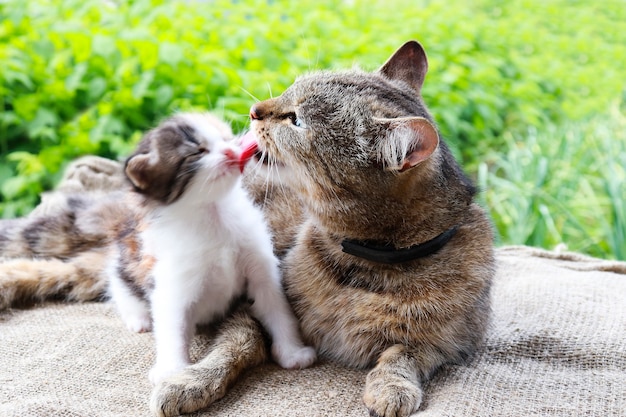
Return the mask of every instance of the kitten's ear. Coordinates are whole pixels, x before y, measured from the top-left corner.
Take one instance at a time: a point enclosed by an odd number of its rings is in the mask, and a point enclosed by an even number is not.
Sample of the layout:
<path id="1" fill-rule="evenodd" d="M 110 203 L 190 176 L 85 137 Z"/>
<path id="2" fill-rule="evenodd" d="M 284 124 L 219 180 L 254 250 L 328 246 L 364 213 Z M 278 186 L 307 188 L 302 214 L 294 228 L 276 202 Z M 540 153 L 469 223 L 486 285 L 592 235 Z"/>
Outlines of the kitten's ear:
<path id="1" fill-rule="evenodd" d="M 439 135 L 437 129 L 431 122 L 424 118 L 420 117 L 407 117 L 409 118 L 387 119 L 377 119 L 377 122 L 382 124 L 386 130 L 387 136 L 382 142 L 378 152 L 380 161 L 382 160 L 386 170 L 400 172 L 404 172 L 416 166 L 430 157 L 435 151 L 439 144 Z"/>
<path id="2" fill-rule="evenodd" d="M 125 173 L 127 177 L 135 187 L 141 190 L 147 189 L 149 185 L 148 180 L 148 172 L 151 168 L 150 157 L 146 154 L 137 154 L 130 157 L 126 162 L 125 169 Z"/>
<path id="3" fill-rule="evenodd" d="M 388 78 L 394 80 L 400 80 L 409 84 L 415 91 L 419 93 L 423 84 L 428 68 L 428 64 L 425 51 L 419 43 L 415 41 L 409 41 L 399 48 L 378 71 Z"/>

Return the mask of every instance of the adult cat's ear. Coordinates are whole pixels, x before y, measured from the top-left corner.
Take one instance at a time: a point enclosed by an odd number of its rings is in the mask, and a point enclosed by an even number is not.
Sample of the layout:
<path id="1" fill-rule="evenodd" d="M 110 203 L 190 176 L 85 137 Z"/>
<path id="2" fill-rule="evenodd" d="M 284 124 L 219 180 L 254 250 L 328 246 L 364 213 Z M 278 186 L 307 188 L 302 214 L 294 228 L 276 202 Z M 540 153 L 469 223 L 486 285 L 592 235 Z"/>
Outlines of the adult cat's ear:
<path id="1" fill-rule="evenodd" d="M 421 45 L 417 42 L 412 40 L 406 43 L 397 50 L 379 70 L 379 72 L 388 78 L 394 80 L 400 80 L 405 82 L 411 86 L 415 91 L 419 93 L 423 84 L 428 68 L 428 64 L 426 54 Z"/>
<path id="2" fill-rule="evenodd" d="M 379 145 L 378 150 L 378 157 L 383 163 L 386 170 L 400 172 L 404 172 L 416 166 L 430 157 L 437 148 L 439 143 L 439 135 L 437 130 L 433 124 L 425 118 L 419 117 L 406 117 L 408 118 L 386 119 L 376 119 L 377 123 L 382 124 L 386 132 L 386 136 Z"/>
<path id="3" fill-rule="evenodd" d="M 150 158 L 148 154 L 137 154 L 130 157 L 126 162 L 125 169 L 125 173 L 127 177 L 135 187 L 141 190 L 147 189 L 149 185 L 147 175 L 151 167 Z"/>

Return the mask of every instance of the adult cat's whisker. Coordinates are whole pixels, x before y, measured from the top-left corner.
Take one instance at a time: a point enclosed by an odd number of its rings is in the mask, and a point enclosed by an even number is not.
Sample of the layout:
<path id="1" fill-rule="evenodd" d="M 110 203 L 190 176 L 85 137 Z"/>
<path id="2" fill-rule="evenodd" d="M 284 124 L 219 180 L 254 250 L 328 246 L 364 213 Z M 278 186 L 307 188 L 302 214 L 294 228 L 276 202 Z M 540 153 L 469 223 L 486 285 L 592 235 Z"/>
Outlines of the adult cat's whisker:
<path id="1" fill-rule="evenodd" d="M 256 151 L 255 158 L 255 162 L 252 168 L 253 171 L 257 172 L 261 167 L 266 166 L 265 172 L 264 187 L 265 190 L 263 198 L 263 205 L 268 200 L 268 196 L 271 185 L 271 181 L 272 169 L 267 160 L 266 151 Z"/>
<path id="2" fill-rule="evenodd" d="M 261 151 L 257 150 L 255 154 L 255 156 L 258 160 L 258 162 L 265 165 L 269 165 L 270 161 L 270 159 L 269 155 L 266 150 Z"/>
<path id="3" fill-rule="evenodd" d="M 273 97 L 271 86 L 269 83 L 268 81 L 267 86 L 270 98 L 274 98 Z"/>
<path id="4" fill-rule="evenodd" d="M 261 100 L 246 89 L 240 86 L 240 89 L 245 93 L 251 97 L 255 102 L 260 102 Z M 247 112 L 245 116 L 248 117 L 248 116 Z"/>
<path id="5" fill-rule="evenodd" d="M 285 193 L 285 196 L 287 192 L 285 188 L 285 185 L 281 177 L 279 167 L 278 169 L 278 164 L 274 161 L 272 162 L 275 162 L 270 165 L 272 169 L 276 171 L 276 175 L 278 179 L 278 181 L 277 182 L 280 188 L 281 192 Z"/>
<path id="6" fill-rule="evenodd" d="M 264 151 L 258 151 L 256 156 L 260 164 L 267 168 L 267 180 L 268 182 L 273 180 L 274 172 L 276 172 L 275 176 L 276 175 L 281 188 L 283 187 L 282 182 L 280 176 L 280 170 L 279 168 L 282 164 L 276 160 L 276 158 L 268 153 L 265 149 Z"/>
<path id="7" fill-rule="evenodd" d="M 265 151 L 261 152 L 257 150 L 257 151 L 254 156 L 255 160 L 254 169 L 256 170 L 265 165 L 267 165 L 265 159 L 264 152 Z"/>

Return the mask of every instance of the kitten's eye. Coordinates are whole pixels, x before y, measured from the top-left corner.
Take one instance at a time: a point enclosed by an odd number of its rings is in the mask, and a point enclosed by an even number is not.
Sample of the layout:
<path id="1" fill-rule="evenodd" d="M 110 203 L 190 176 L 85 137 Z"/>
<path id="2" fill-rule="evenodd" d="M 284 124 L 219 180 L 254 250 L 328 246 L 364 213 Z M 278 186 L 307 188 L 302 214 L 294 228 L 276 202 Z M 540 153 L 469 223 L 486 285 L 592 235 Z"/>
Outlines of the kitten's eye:
<path id="1" fill-rule="evenodd" d="M 297 116 L 295 113 L 290 113 L 289 116 L 288 116 L 294 126 L 301 128 L 305 128 L 307 127 L 305 123 L 299 118 Z"/>
<path id="2" fill-rule="evenodd" d="M 196 138 L 195 139 L 194 134 L 195 132 L 190 127 L 184 126 L 179 126 L 179 130 L 180 130 L 182 134 L 184 139 L 194 145 L 199 146 L 200 146 L 200 144 Z"/>

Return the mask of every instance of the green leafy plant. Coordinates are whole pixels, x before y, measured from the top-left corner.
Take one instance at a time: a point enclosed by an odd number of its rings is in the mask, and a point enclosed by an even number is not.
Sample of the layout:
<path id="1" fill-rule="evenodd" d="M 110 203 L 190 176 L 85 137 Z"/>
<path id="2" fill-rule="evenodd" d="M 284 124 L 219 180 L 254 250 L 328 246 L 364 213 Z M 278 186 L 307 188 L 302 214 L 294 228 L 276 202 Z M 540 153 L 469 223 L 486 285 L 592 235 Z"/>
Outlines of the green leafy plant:
<path id="1" fill-rule="evenodd" d="M 493 155 L 492 163 L 482 162 L 479 171 L 479 183 L 483 191 L 483 203 L 491 212 L 501 243 L 551 247 L 564 244 L 571 250 L 589 253 L 596 256 L 626 259 L 626 206 L 623 201 L 626 194 L 626 117 L 616 110 L 609 116 L 598 117 L 592 121 L 568 124 L 561 127 L 552 127 L 540 132 L 533 130 L 524 135 L 504 135 L 510 150 L 504 155 Z"/>
<path id="2" fill-rule="evenodd" d="M 294 2 L 267 0 L 246 1 L 222 0 L 201 1 L 119 0 L 5 0 L 0 3 L 0 217 L 13 217 L 27 214 L 37 203 L 41 192 L 55 186 L 66 163 L 80 155 L 97 154 L 112 158 L 124 158 L 144 132 L 168 115 L 181 110 L 210 110 L 230 120 L 236 132 L 246 128 L 248 110 L 253 101 L 281 93 L 298 75 L 310 70 L 359 66 L 372 71 L 401 44 L 410 38 L 420 40 L 428 51 L 430 70 L 422 92 L 452 150 L 473 174 L 483 162 L 486 170 L 496 169 L 498 157 L 506 155 L 519 135 L 534 131 L 538 141 L 551 140 L 541 133 L 570 120 L 585 120 L 623 102 L 626 89 L 621 62 L 626 62 L 626 8 L 617 2 L 513 0 L 508 2 L 493 0 L 434 2 L 427 0 L 389 0 L 384 2 L 313 0 Z M 518 202 L 529 224 L 495 218 L 497 224 L 513 227 L 502 241 L 549 246 L 560 240 L 553 231 L 560 231 L 562 213 L 528 193 L 530 201 Z M 620 209 L 619 185 L 607 184 L 597 198 L 615 194 L 615 211 Z M 514 172 L 526 165 L 503 159 L 499 172 Z M 515 214 L 500 207 L 493 208 L 494 217 Z M 533 179 L 541 184 L 552 181 L 549 174 Z M 591 225 L 592 233 L 602 228 L 599 221 Z M 534 158 L 543 143 L 530 150 Z M 492 181 L 489 186 L 512 186 Z M 609 221 L 621 221 L 618 214 Z"/>

